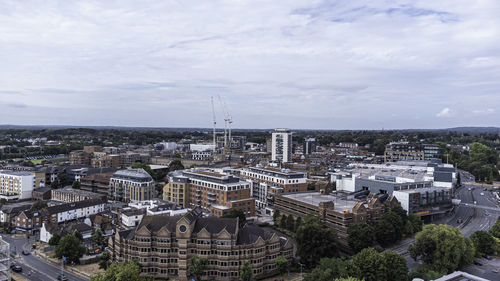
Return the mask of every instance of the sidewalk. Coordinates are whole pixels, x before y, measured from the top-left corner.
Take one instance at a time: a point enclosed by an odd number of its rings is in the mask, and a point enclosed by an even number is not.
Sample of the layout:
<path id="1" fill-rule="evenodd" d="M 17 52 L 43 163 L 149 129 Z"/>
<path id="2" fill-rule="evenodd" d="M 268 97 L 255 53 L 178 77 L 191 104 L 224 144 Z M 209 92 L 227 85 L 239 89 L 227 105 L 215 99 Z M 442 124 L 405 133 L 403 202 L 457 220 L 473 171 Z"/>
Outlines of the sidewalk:
<path id="1" fill-rule="evenodd" d="M 59 267 L 61 266 L 61 262 L 51 257 L 49 253 L 53 253 L 53 251 L 45 253 L 38 251 L 39 247 L 36 248 L 38 249 L 34 251 L 33 254 L 41 259 L 45 262 L 54 266 Z M 90 279 L 90 277 L 94 274 L 98 272 L 93 270 L 90 274 L 86 272 L 74 267 L 74 266 L 67 265 L 63 268 L 67 271 L 79 276 L 83 278 Z"/>

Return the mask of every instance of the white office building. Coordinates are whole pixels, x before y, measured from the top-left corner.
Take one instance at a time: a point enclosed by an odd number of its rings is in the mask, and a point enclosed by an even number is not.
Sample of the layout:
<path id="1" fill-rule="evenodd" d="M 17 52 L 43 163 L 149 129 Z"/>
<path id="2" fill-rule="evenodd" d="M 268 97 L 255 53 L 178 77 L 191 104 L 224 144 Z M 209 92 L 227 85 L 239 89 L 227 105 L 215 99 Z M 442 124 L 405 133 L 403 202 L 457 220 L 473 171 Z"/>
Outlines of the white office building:
<path id="1" fill-rule="evenodd" d="M 284 163 L 292 161 L 292 132 L 287 129 L 276 129 L 272 134 L 272 161 Z"/>

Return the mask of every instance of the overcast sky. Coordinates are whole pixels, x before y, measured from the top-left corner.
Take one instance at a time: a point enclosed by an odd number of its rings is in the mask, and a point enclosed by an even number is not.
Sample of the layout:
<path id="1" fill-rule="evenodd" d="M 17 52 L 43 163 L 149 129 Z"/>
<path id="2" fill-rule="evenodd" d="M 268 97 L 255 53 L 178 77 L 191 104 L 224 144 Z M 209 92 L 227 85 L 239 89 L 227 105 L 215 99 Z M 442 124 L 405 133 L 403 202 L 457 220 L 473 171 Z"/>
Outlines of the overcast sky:
<path id="1" fill-rule="evenodd" d="M 224 115 L 218 96 L 224 100 L 237 128 L 267 128 L 280 127 L 314 129 L 442 128 L 457 126 L 500 126 L 500 0 L 360 1 L 356 0 L 334 1 L 289 0 L 243 1 L 191 1 L 187 0 L 95 1 L 34 1 L 0 0 L 0 124 L 116 125 L 121 126 L 188 127 L 212 127 L 211 96 L 215 96 L 217 122 L 222 127 Z"/>

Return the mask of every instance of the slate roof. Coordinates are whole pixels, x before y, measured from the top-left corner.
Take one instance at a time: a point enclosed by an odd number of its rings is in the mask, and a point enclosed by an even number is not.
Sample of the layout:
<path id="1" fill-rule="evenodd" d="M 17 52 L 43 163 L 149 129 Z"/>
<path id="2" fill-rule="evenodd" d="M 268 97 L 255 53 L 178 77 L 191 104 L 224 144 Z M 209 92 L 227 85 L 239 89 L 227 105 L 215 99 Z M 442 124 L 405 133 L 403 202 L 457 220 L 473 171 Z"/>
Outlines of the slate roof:
<path id="1" fill-rule="evenodd" d="M 210 234 L 216 234 L 220 233 L 224 228 L 232 235 L 236 234 L 238 226 L 238 218 L 223 218 L 209 217 L 207 218 L 198 218 L 195 223 L 194 230 L 193 228 L 193 233 L 199 233 L 204 227 Z"/>
<path id="2" fill-rule="evenodd" d="M 265 240 L 269 240 L 272 236 L 274 232 L 271 231 L 260 227 L 254 226 L 245 226 L 238 232 L 237 243 L 238 245 L 251 244 L 255 243 L 258 239 L 260 237 L 261 237 Z"/>
<path id="3" fill-rule="evenodd" d="M 148 216 L 144 217 L 140 224 L 137 226 L 137 230 L 145 226 L 150 232 L 157 232 L 164 226 L 166 226 L 167 230 L 171 232 L 175 232 L 176 228 L 177 221 L 182 217 L 180 216 L 156 215 L 158 216 Z"/>

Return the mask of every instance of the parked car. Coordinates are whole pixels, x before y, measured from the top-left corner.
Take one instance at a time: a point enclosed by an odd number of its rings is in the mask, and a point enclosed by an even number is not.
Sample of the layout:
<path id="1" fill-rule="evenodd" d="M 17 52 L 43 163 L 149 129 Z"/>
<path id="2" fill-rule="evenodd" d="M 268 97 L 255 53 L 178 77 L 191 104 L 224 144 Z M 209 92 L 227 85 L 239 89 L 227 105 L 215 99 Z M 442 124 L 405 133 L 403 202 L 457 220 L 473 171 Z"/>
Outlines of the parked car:
<path id="1" fill-rule="evenodd" d="M 30 255 L 30 252 L 26 250 L 23 250 L 22 253 L 24 255 Z"/>
<path id="2" fill-rule="evenodd" d="M 69 280 L 67 276 L 64 274 L 60 274 L 57 276 L 57 280 L 61 281 L 65 281 Z"/>
<path id="3" fill-rule="evenodd" d="M 22 272 L 22 267 L 19 265 L 14 265 L 12 268 L 12 270 L 15 272 L 19 272 L 17 273 Z"/>

